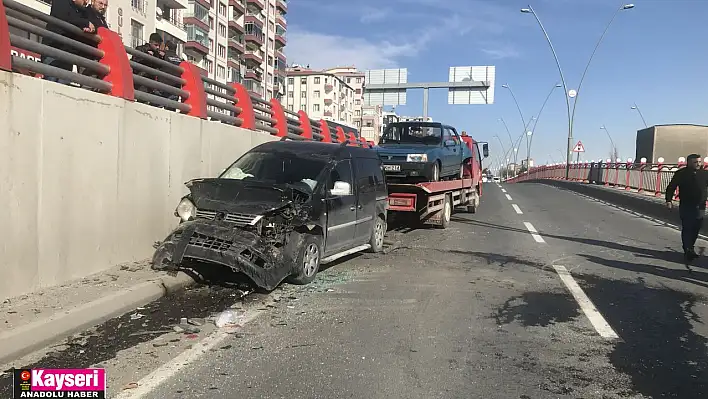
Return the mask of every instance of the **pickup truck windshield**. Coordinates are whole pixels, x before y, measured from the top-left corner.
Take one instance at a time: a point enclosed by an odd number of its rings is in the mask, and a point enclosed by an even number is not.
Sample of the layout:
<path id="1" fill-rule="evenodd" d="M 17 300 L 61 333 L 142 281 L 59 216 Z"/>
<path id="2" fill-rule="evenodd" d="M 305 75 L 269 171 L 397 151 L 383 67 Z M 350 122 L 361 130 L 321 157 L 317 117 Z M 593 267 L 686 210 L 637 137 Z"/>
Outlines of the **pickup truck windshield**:
<path id="1" fill-rule="evenodd" d="M 326 168 L 326 161 L 319 159 L 310 159 L 283 152 L 268 153 L 262 152 L 249 152 L 233 164 L 219 176 L 220 178 L 242 180 L 246 181 L 251 180 L 275 185 L 304 183 L 312 190 L 314 189 L 319 175 Z"/>
<path id="2" fill-rule="evenodd" d="M 442 131 L 440 126 L 420 124 L 391 124 L 386 129 L 382 136 L 379 144 L 411 144 L 438 145 L 442 142 Z"/>

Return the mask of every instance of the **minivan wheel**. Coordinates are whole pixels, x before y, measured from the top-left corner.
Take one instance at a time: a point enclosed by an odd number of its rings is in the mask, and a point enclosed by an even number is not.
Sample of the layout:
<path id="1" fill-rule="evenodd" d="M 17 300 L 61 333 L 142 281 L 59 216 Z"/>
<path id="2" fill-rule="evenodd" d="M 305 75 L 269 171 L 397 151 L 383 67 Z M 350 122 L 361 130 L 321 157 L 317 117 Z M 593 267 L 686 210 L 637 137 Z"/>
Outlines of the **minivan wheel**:
<path id="1" fill-rule="evenodd" d="M 386 231 L 387 229 L 387 225 L 383 218 L 377 215 L 372 231 L 372 233 L 369 244 L 371 245 L 370 251 L 374 253 L 379 253 L 383 251 L 384 240 Z"/>
<path id="2" fill-rule="evenodd" d="M 321 237 L 313 235 L 306 235 L 296 261 L 293 274 L 288 278 L 288 282 L 299 285 L 303 285 L 311 283 L 314 280 L 319 269 L 320 263 L 322 256 L 322 241 Z"/>

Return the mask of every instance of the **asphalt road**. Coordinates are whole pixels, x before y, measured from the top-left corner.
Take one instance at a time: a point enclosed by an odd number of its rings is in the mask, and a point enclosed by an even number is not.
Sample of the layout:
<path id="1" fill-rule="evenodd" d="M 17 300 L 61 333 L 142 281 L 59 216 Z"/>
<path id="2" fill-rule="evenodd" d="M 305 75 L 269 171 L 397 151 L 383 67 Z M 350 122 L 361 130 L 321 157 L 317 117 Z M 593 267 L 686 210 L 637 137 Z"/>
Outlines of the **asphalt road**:
<path id="1" fill-rule="evenodd" d="M 675 249 L 680 248 L 679 232 L 568 192 L 538 184 L 488 185 L 478 214 L 456 214 L 449 229 L 399 229 L 389 233 L 387 254 L 355 256 L 324 270 L 312 286 L 286 286 L 270 295 L 250 295 L 240 300 L 234 290 L 201 288 L 145 307 L 143 319 L 133 320 L 127 314 L 72 340 L 81 343 L 57 348 L 31 360 L 44 367 L 73 364 L 106 366 L 112 395 L 122 391 L 121 398 L 502 398 L 708 398 L 708 328 L 703 324 L 707 317 L 708 272 L 699 260 L 689 273 Z M 235 303 L 246 322 L 238 331 L 226 331 L 205 323 L 198 334 L 187 336 L 164 332 L 181 317 L 206 317 Z"/>

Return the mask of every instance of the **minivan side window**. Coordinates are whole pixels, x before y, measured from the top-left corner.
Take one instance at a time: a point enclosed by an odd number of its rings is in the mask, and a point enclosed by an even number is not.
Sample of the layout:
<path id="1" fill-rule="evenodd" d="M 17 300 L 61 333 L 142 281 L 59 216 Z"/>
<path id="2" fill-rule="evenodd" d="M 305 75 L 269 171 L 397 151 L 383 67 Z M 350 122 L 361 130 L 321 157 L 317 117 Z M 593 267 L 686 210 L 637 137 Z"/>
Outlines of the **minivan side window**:
<path id="1" fill-rule="evenodd" d="M 327 194 L 334 188 L 335 182 L 344 182 L 349 183 L 351 189 L 348 195 L 353 195 L 353 176 L 351 167 L 351 163 L 348 159 L 337 163 L 330 173 L 330 175 L 327 187 Z"/>
<path id="2" fill-rule="evenodd" d="M 360 193 L 375 192 L 377 187 L 378 186 L 383 184 L 383 174 L 379 160 L 371 158 L 360 158 L 357 162 L 357 186 Z"/>

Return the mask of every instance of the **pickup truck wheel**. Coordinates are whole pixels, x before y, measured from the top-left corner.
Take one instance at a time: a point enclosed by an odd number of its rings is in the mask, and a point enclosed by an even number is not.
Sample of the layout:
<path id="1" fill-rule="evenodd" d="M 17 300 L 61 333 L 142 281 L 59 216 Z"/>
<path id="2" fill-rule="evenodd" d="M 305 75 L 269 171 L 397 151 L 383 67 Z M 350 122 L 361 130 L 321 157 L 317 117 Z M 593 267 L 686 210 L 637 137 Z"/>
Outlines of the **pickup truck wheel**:
<path id="1" fill-rule="evenodd" d="M 377 216 L 374 224 L 370 241 L 371 246 L 370 251 L 374 253 L 379 253 L 383 251 L 383 246 L 385 234 L 387 229 L 386 222 L 379 216 Z"/>
<path id="2" fill-rule="evenodd" d="M 452 210 L 452 204 L 449 195 L 445 195 L 443 203 L 443 207 L 440 212 L 441 212 L 441 223 L 438 227 L 442 229 L 446 229 L 449 225 L 451 220 Z"/>
<path id="3" fill-rule="evenodd" d="M 461 166 L 460 164 L 459 178 L 462 179 L 464 178 L 465 174 L 465 166 L 463 163 Z"/>
<path id="4" fill-rule="evenodd" d="M 433 164 L 431 176 L 431 181 L 436 182 L 440 180 L 440 165 L 437 161 L 433 163 Z"/>
<path id="5" fill-rule="evenodd" d="M 303 285 L 311 283 L 314 280 L 319 269 L 322 251 L 322 241 L 321 237 L 313 235 L 306 235 L 296 261 L 295 270 L 294 274 L 288 278 L 288 282 L 299 285 Z"/>

